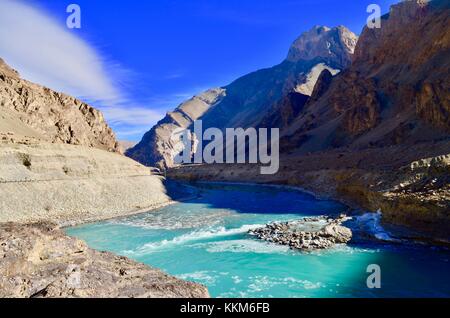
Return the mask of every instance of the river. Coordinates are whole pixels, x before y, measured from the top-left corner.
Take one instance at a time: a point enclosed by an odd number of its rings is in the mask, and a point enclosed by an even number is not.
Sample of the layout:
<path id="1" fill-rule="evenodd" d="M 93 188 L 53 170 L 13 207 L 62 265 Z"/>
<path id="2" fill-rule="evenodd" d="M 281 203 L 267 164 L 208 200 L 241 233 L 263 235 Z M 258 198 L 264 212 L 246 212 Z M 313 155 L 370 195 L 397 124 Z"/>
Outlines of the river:
<path id="1" fill-rule="evenodd" d="M 92 248 L 114 252 L 161 269 L 180 278 L 201 283 L 207 286 L 212 297 L 443 297 L 450 297 L 450 252 L 446 249 L 393 242 L 389 242 L 389 234 L 382 229 L 377 214 L 367 214 L 348 224 L 357 232 L 362 227 L 386 241 L 376 241 L 357 237 L 351 244 L 339 246 L 329 250 L 307 252 L 293 251 L 286 247 L 255 240 L 246 231 L 274 221 L 288 221 L 307 216 L 326 215 L 337 215 L 345 211 L 346 207 L 334 201 L 317 199 L 312 195 L 291 189 L 249 185 L 202 184 L 197 186 L 200 194 L 197 198 L 165 207 L 159 210 L 134 216 L 73 227 L 66 230 L 69 235 L 85 240 Z M 381 270 L 381 289 L 370 289 L 367 285 L 367 267 L 372 264 L 379 265 Z"/>

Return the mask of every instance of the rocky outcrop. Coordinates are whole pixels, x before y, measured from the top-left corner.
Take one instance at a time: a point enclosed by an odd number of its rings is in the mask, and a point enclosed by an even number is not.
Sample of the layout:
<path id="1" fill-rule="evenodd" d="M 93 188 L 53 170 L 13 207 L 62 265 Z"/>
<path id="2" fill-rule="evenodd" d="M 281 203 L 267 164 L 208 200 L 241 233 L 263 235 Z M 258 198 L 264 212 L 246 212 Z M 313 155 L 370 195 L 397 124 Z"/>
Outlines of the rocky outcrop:
<path id="1" fill-rule="evenodd" d="M 311 102 L 309 103 L 317 101 L 328 89 L 332 81 L 334 75 L 327 69 L 324 69 L 319 76 L 313 90 L 309 100 L 307 101 Z"/>
<path id="2" fill-rule="evenodd" d="M 98 148 L 110 151 L 118 151 L 118 144 L 112 130 L 107 124 L 101 112 L 81 101 L 65 94 L 56 92 L 50 89 L 27 81 L 20 78 L 17 72 L 11 69 L 0 59 L 0 109 L 2 113 L 0 120 L 0 132 L 8 133 L 9 126 L 15 126 L 8 124 L 13 118 L 20 121 L 38 134 L 41 139 L 54 143 L 72 144 Z"/>
<path id="3" fill-rule="evenodd" d="M 416 94 L 415 98 L 416 112 L 420 118 L 447 131 L 450 131 L 450 100 L 448 90 L 450 82 L 444 79 L 439 79 L 432 82 L 423 83 Z"/>
<path id="4" fill-rule="evenodd" d="M 83 242 L 77 239 L 68 237 L 52 223 L 39 223 L 28 225 L 20 225 L 12 223 L 0 224 L 0 297 L 37 298 L 203 298 L 209 297 L 206 287 L 198 284 L 184 281 L 168 275 L 161 271 L 111 253 L 92 250 Z"/>
<path id="5" fill-rule="evenodd" d="M 373 210 L 380 209 L 383 213 L 384 221 L 392 224 L 407 225 L 422 232 L 434 233 L 434 238 L 441 238 L 445 241 L 449 240 L 448 233 L 450 226 L 450 154 L 422 159 L 401 167 L 397 171 L 376 173 L 361 175 L 356 174 L 350 177 L 342 178 L 337 190 L 342 195 L 356 202 L 364 202 L 365 206 Z"/>
<path id="6" fill-rule="evenodd" d="M 344 26 L 339 26 L 335 28 L 329 28 L 325 26 L 316 26 L 303 34 L 294 42 L 289 51 L 287 61 L 296 62 L 300 60 L 311 60 L 320 57 L 328 59 L 332 59 L 339 60 L 343 66 L 347 66 L 351 63 L 352 55 L 354 52 L 358 37 Z"/>
<path id="7" fill-rule="evenodd" d="M 19 78 L 19 76 L 20 76 L 18 72 L 5 63 L 5 62 L 1 57 L 0 59 L 0 74 L 13 78 Z"/>
<path id="8" fill-rule="evenodd" d="M 310 95 L 321 72 L 326 69 L 335 74 L 349 65 L 356 43 L 357 36 L 343 26 L 334 28 L 315 27 L 302 35 L 294 42 L 286 60 L 276 66 L 251 73 L 240 78 L 222 89 L 216 89 L 205 93 L 181 105 L 178 109 L 171 113 L 148 132 L 137 146 L 127 152 L 129 156 L 146 165 L 155 165 L 161 168 L 169 168 L 175 166 L 173 158 L 180 152 L 178 138 L 171 140 L 174 130 L 181 128 L 190 128 L 193 120 L 202 119 L 204 129 L 215 127 L 221 129 L 237 127 L 246 128 L 266 125 L 289 124 L 291 119 L 286 120 L 288 116 L 296 116 L 301 109 L 301 101 L 295 93 Z M 208 97 L 206 102 L 198 102 L 198 98 L 202 101 L 205 94 L 213 96 L 212 100 Z M 186 108 L 195 114 L 186 113 Z"/>
<path id="9" fill-rule="evenodd" d="M 309 96 L 296 92 L 292 92 L 280 100 L 266 116 L 261 122 L 258 126 L 266 128 L 283 128 L 289 126 L 301 112 L 306 104 L 309 98 Z"/>
<path id="10" fill-rule="evenodd" d="M 368 131 L 375 127 L 379 123 L 380 117 L 380 106 L 376 96 L 372 93 L 367 93 L 364 97 L 365 101 L 363 105 L 352 108 L 345 112 L 341 128 L 346 132 L 352 135 L 358 135 Z"/>
<path id="11" fill-rule="evenodd" d="M 293 249 L 303 250 L 326 249 L 330 248 L 338 244 L 347 244 L 352 238 L 352 231 L 341 224 L 351 219 L 346 217 L 345 215 L 341 215 L 338 219 L 333 219 L 325 216 L 310 218 L 306 218 L 296 221 L 281 223 L 275 223 L 269 224 L 262 228 L 255 229 L 249 231 L 250 234 L 261 240 L 282 245 L 286 245 Z"/>
<path id="12" fill-rule="evenodd" d="M 307 96 L 312 96 L 316 85 L 323 72 L 327 71 L 333 76 L 339 73 L 341 71 L 332 68 L 328 66 L 324 63 L 321 63 L 314 66 L 307 75 L 305 81 L 301 83 L 295 88 L 295 92 L 300 93 Z"/>
<path id="13" fill-rule="evenodd" d="M 443 87 L 449 87 L 450 82 L 448 75 L 450 68 L 447 57 L 450 53 L 450 35 L 448 31 L 450 4 L 446 1 L 437 0 L 433 1 L 411 0 L 392 6 L 389 15 L 384 18 L 381 29 L 365 29 L 355 52 L 354 70 L 371 74 L 373 78 L 377 80 L 376 88 L 380 93 L 385 95 L 385 99 L 391 100 L 397 108 L 403 110 L 408 109 L 412 106 L 417 116 L 435 127 L 450 129 L 450 93 Z"/>

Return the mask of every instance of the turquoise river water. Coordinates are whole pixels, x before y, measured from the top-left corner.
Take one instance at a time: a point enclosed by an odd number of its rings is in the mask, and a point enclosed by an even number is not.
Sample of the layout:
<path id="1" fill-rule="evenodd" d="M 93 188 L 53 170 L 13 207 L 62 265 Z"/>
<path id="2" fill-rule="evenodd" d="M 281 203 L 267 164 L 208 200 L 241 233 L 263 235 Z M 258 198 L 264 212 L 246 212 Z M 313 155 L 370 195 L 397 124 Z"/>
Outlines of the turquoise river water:
<path id="1" fill-rule="evenodd" d="M 356 218 L 348 224 L 355 232 L 355 241 L 347 246 L 341 246 L 325 251 L 304 252 L 294 251 L 284 247 L 256 240 L 247 234 L 248 230 L 273 221 L 295 220 L 305 216 L 324 215 L 336 215 L 344 211 L 345 207 L 333 201 L 319 200 L 310 195 L 298 191 L 264 186 L 205 184 L 197 186 L 201 196 L 189 201 L 175 204 L 149 213 L 65 229 L 68 234 L 85 240 L 92 248 L 114 252 L 161 269 L 180 278 L 202 283 L 207 286 L 212 297 L 450 297 L 450 252 L 446 249 L 385 241 L 382 243 L 357 237 L 361 229 L 386 240 L 391 239 L 379 224 L 379 214 L 366 214 Z M 369 289 L 366 282 L 368 275 L 367 268 L 372 263 L 381 267 L 381 289 Z"/>

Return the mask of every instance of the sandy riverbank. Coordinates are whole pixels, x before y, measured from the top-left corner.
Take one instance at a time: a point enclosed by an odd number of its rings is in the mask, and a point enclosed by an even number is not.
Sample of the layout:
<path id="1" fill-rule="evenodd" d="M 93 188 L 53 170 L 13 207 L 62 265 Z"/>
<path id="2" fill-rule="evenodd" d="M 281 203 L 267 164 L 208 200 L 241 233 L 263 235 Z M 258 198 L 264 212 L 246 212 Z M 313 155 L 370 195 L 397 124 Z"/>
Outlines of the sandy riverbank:
<path id="1" fill-rule="evenodd" d="M 168 186 L 164 178 L 152 174 L 150 169 L 139 164 L 130 159 L 118 154 L 92 148 L 78 146 L 41 143 L 37 144 L 0 144 L 0 222 L 29 223 L 43 221 L 49 221 L 65 226 L 129 215 L 147 211 L 165 206 L 190 195 L 190 191 L 187 187 L 179 189 L 174 186 Z"/>

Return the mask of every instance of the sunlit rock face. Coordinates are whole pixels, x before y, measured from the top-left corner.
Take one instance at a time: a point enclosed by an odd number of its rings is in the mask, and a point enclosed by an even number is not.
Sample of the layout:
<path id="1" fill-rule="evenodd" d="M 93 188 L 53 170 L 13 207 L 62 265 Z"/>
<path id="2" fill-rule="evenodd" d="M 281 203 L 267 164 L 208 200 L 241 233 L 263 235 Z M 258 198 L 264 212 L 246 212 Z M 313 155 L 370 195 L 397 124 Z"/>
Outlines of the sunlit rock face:
<path id="1" fill-rule="evenodd" d="M 293 62 L 297 62 L 301 60 L 311 60 L 318 57 L 329 59 L 339 60 L 344 65 L 349 65 L 357 43 L 358 38 L 355 34 L 345 27 L 341 26 L 333 28 L 329 28 L 324 26 L 315 26 L 315 27 L 301 35 L 293 44 L 290 49 L 288 55 L 287 60 Z"/>
<path id="2" fill-rule="evenodd" d="M 450 84 L 449 74 L 450 68 L 448 61 L 450 53 L 450 34 L 448 30 L 450 11 L 450 2 L 440 0 L 430 1 L 418 0 L 410 0 L 392 6 L 389 14 L 384 17 L 381 29 L 364 29 L 355 54 L 354 68 L 362 74 L 369 74 L 378 81 L 377 88 L 381 100 L 385 94 L 392 103 L 396 104 L 400 110 L 411 109 L 417 117 L 434 127 L 450 131 L 450 96 L 448 88 Z"/>
<path id="3" fill-rule="evenodd" d="M 380 29 L 364 28 L 355 50 L 352 65 L 331 79 L 329 75 L 318 81 L 320 85 L 316 90 L 319 94 L 310 99 L 298 117 L 284 132 L 284 144 L 286 149 L 296 149 L 302 153 L 344 147 L 357 149 L 373 147 L 383 147 L 402 144 L 414 145 L 420 142 L 427 142 L 446 139 L 450 130 L 450 96 L 447 88 L 450 86 L 448 57 L 450 53 L 450 35 L 448 31 L 450 4 L 446 1 L 419 1 L 415 0 L 402 2 L 392 7 L 390 13 L 382 17 Z M 305 48 L 305 44 L 301 41 L 299 47 Z M 319 34 L 316 39 L 322 39 Z"/>
<path id="4" fill-rule="evenodd" d="M 89 105 L 73 97 L 27 81 L 20 78 L 19 74 L 0 59 L 0 110 L 3 115 L 0 119 L 0 134 L 14 134 L 16 139 L 24 137 L 34 137 L 54 143 L 58 143 L 87 146 L 110 151 L 118 152 L 119 148 L 115 135 L 106 122 L 102 113 Z"/>

